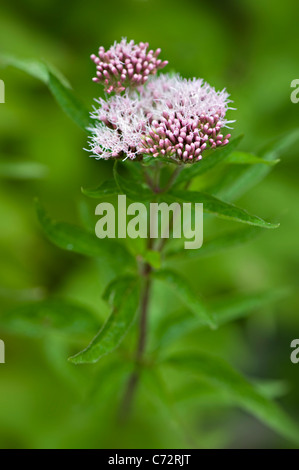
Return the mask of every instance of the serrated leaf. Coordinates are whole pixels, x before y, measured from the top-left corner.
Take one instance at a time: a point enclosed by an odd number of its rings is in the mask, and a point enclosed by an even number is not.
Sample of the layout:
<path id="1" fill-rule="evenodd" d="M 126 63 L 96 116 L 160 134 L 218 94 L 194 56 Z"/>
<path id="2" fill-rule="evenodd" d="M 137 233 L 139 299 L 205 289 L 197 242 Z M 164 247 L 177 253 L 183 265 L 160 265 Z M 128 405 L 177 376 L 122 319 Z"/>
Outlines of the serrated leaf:
<path id="1" fill-rule="evenodd" d="M 47 300 L 26 303 L 12 309 L 0 316 L 0 321 L 1 327 L 13 332 L 29 336 L 42 336 L 50 332 L 54 332 L 69 336 L 70 340 L 74 335 L 80 335 L 95 332 L 99 325 L 93 313 L 86 307 L 70 301 L 49 299 Z"/>
<path id="2" fill-rule="evenodd" d="M 76 97 L 71 90 L 67 80 L 59 73 L 55 71 L 53 67 L 48 65 L 45 62 L 20 59 L 10 55 L 0 55 L 0 67 L 12 66 L 40 80 L 47 85 L 52 94 L 65 113 L 79 125 L 83 129 L 86 131 L 88 127 L 93 126 L 93 122 L 87 109 Z"/>
<path id="3" fill-rule="evenodd" d="M 117 280 L 109 290 L 108 297 L 113 296 L 112 303 L 112 312 L 104 325 L 99 332 L 86 349 L 68 359 L 74 364 L 95 363 L 103 356 L 111 352 L 117 348 L 125 336 L 132 324 L 134 320 L 139 303 L 139 294 L 140 290 L 138 278 L 123 278 Z"/>
<path id="4" fill-rule="evenodd" d="M 203 159 L 199 161 L 194 163 L 190 166 L 185 165 L 185 167 L 178 176 L 175 182 L 174 186 L 178 186 L 180 184 L 191 180 L 196 177 L 201 175 L 210 170 L 219 164 L 226 160 L 231 153 L 239 144 L 243 137 L 243 135 L 241 135 L 236 138 L 231 140 L 226 146 L 219 148 L 214 151 L 209 155 L 203 157 Z"/>
<path id="5" fill-rule="evenodd" d="M 202 203 L 204 212 L 212 214 L 222 218 L 235 221 L 264 228 L 277 228 L 279 224 L 270 223 L 257 216 L 248 213 L 247 211 L 236 206 L 223 201 L 209 194 L 195 191 L 188 191 L 173 189 L 171 193 L 165 196 L 173 201 L 179 202 Z"/>
<path id="6" fill-rule="evenodd" d="M 191 311 L 195 314 L 199 321 L 210 326 L 210 327 L 214 327 L 215 323 L 214 319 L 201 299 L 193 291 L 189 286 L 189 282 L 182 276 L 178 273 L 167 269 L 152 273 L 152 277 L 157 280 L 160 280 L 168 285 L 174 290 L 176 294 L 186 306 Z"/>
<path id="7" fill-rule="evenodd" d="M 171 249 L 165 252 L 166 258 L 175 257 L 184 257 L 184 259 L 188 259 L 201 258 L 205 257 L 212 256 L 228 249 L 250 241 L 254 239 L 262 233 L 262 229 L 258 227 L 251 226 L 247 227 L 233 231 L 228 232 L 207 240 L 204 240 L 204 242 L 200 249 L 194 250 L 187 250 L 183 247 L 179 247 Z"/>
<path id="8" fill-rule="evenodd" d="M 96 188 L 81 188 L 83 194 L 91 198 L 100 199 L 107 196 L 115 195 L 119 193 L 119 188 L 114 180 L 106 180 L 108 181 L 104 181 L 101 185 Z"/>
<path id="9" fill-rule="evenodd" d="M 131 266 L 135 261 L 131 254 L 127 250 L 124 245 L 113 239 L 98 239 L 95 234 L 88 232 L 81 228 L 71 224 L 55 221 L 49 217 L 39 202 L 36 200 L 36 208 L 39 221 L 48 239 L 54 244 L 60 248 L 73 252 L 93 257 L 99 257 L 113 263 L 116 262 L 124 267 Z M 111 253 L 113 253 L 113 257 L 111 260 Z"/>
<path id="10" fill-rule="evenodd" d="M 170 357 L 164 362 L 177 368 L 183 368 L 185 372 L 189 373 L 203 379 L 216 386 L 221 390 L 225 390 L 236 404 L 253 415 L 276 432 L 293 442 L 298 444 L 299 440 L 299 429 L 296 423 L 293 422 L 278 405 L 266 397 L 239 373 L 234 370 L 230 365 L 223 360 L 219 358 L 206 353 L 195 353 L 186 355 L 184 354 Z"/>

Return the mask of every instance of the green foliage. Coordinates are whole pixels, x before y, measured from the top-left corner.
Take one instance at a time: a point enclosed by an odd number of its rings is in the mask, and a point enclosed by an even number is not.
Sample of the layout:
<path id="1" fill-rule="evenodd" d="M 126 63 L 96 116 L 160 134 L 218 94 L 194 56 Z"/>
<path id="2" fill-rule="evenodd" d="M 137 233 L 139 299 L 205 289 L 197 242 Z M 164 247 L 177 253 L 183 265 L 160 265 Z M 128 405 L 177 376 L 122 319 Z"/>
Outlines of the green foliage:
<path id="1" fill-rule="evenodd" d="M 73 339 L 74 336 L 83 335 L 96 331 L 99 323 L 94 314 L 87 308 L 76 303 L 65 300 L 60 300 L 50 299 L 41 301 L 23 304 L 1 315 L 1 325 L 9 331 L 19 333 L 30 336 L 44 336 L 53 332 L 64 335 L 65 338 Z"/>
<path id="2" fill-rule="evenodd" d="M 287 416 L 274 402 L 268 399 L 228 364 L 221 359 L 212 355 L 205 353 L 188 354 L 182 353 L 179 355 L 171 356 L 164 362 L 178 368 L 183 368 L 184 372 L 195 375 L 222 390 L 230 396 L 235 405 L 239 406 L 251 413 L 271 428 L 286 438 L 295 443 L 299 443 L 299 429 L 292 419 Z"/>
<path id="3" fill-rule="evenodd" d="M 36 207 L 39 222 L 47 238 L 59 248 L 92 258 L 104 273 L 112 266 L 115 277 L 106 287 L 108 280 L 101 276 L 106 288 L 103 297 L 110 307 L 110 313 L 98 333 L 84 350 L 70 357 L 67 366 L 77 370 L 72 364 L 89 364 L 99 362 L 99 372 L 93 385 L 94 389 L 109 387 L 106 397 L 99 400 L 109 410 L 118 406 L 117 400 L 106 406 L 111 395 L 124 386 L 123 370 L 128 374 L 137 367 L 141 378 L 162 402 L 167 412 L 167 419 L 175 421 L 180 433 L 187 431 L 177 411 L 177 403 L 189 394 L 199 403 L 205 394 L 212 404 L 237 406 L 250 413 L 291 442 L 299 443 L 299 429 L 271 399 L 280 395 L 284 387 L 276 382 L 261 385 L 247 380 L 223 360 L 206 352 L 177 353 L 168 357 L 169 346 L 173 349 L 179 339 L 189 346 L 188 335 L 209 326 L 216 335 L 222 325 L 241 320 L 245 323 L 247 316 L 266 306 L 275 304 L 286 296 L 286 290 L 280 289 L 229 295 L 216 300 L 204 301 L 190 286 L 187 276 L 165 267 L 163 262 L 180 259 L 185 262 L 210 256 L 255 239 L 262 232 L 262 228 L 276 228 L 280 224 L 270 223 L 228 202 L 239 197 L 259 183 L 298 140 L 299 134 L 296 129 L 263 148 L 260 152 L 255 153 L 236 150 L 243 136 L 232 139 L 228 145 L 208 153 L 200 162 L 190 165 L 183 165 L 170 159 L 145 157 L 140 161 L 115 161 L 112 175 L 100 175 L 104 182 L 94 188 L 82 188 L 83 195 L 94 200 L 125 193 L 131 201 L 160 201 L 202 203 L 204 211 L 211 216 L 248 225 L 241 229 L 223 232 L 207 239 L 199 250 L 166 247 L 162 254 L 158 243 L 146 247 L 139 239 L 131 249 L 120 240 L 97 239 L 95 234 L 74 225 L 52 220 L 37 200 Z M 63 299 L 52 299 L 23 303 L 0 314 L 0 324 L 5 331 L 31 337 L 46 337 L 45 348 L 55 366 L 59 365 L 59 372 L 64 379 L 70 375 L 77 387 L 73 374 L 61 365 L 68 350 L 64 341 L 93 336 L 100 323 L 94 314 L 83 304 Z M 0 67 L 12 66 L 29 74 L 46 85 L 64 112 L 84 130 L 93 125 L 89 112 L 74 95 L 68 83 L 61 74 L 43 62 L 23 60 L 10 56 L 0 55 Z M 153 332 L 153 344 L 141 362 L 131 358 L 126 341 L 130 334 L 144 298 L 146 281 L 159 285 L 162 299 L 169 289 L 173 296 L 168 296 L 169 303 L 179 301 L 184 307 L 176 312 L 161 312 L 151 296 L 150 309 L 158 311 L 161 316 Z M 46 168 L 43 164 L 26 162 L 21 163 L 1 162 L 0 177 L 4 179 L 40 179 L 46 176 Z M 182 383 L 183 387 L 179 392 L 170 393 L 159 378 L 160 371 L 173 384 Z M 162 165 L 170 180 L 161 188 L 159 177 Z M 200 182 L 205 191 L 187 190 L 187 185 Z M 98 426 L 98 408 L 90 406 L 93 413 Z M 188 381 L 191 377 L 198 385 L 191 390 Z M 111 360 L 104 357 L 116 350 L 122 344 Z M 175 369 L 176 378 L 168 373 L 170 366 Z M 91 404 L 97 392 L 87 394 Z M 63 342 L 54 342 L 61 333 Z M 73 296 L 77 288 L 75 284 Z"/>
<path id="4" fill-rule="evenodd" d="M 171 286 L 171 287 L 186 306 L 188 308 L 192 311 L 203 324 L 207 324 L 212 327 L 216 325 L 213 316 L 209 312 L 204 304 L 201 300 L 190 288 L 187 280 L 182 276 L 177 273 L 170 270 L 165 270 L 165 269 L 154 273 L 153 276 L 156 279 L 164 282 Z"/>
<path id="5" fill-rule="evenodd" d="M 92 234 L 79 227 L 65 223 L 61 223 L 51 219 L 47 214 L 40 203 L 36 200 L 36 208 L 39 221 L 48 239 L 57 246 L 65 250 L 93 257 L 106 258 L 110 259 L 110 254 L 114 253 L 114 263 L 118 266 L 120 265 L 124 267 L 131 266 L 134 264 L 134 260 L 124 245 L 113 239 L 107 239 L 101 240 L 97 238 L 95 234 Z"/>
<path id="6" fill-rule="evenodd" d="M 103 356 L 109 353 L 119 346 L 120 343 L 124 338 L 132 324 L 135 317 L 139 301 L 139 283 L 138 278 L 122 278 L 112 282 L 108 287 L 103 297 L 110 302 L 112 310 L 110 315 L 106 322 L 87 348 L 77 354 L 69 359 L 73 364 L 95 363 Z"/>
<path id="7" fill-rule="evenodd" d="M 0 178 L 6 179 L 19 180 L 42 179 L 47 176 L 48 170 L 46 166 L 35 162 L 15 162 L 13 163 L 9 161 L 0 161 Z"/>
<path id="8" fill-rule="evenodd" d="M 247 211 L 236 206 L 223 201 L 209 194 L 195 191 L 176 190 L 172 190 L 168 198 L 172 201 L 199 203 L 203 203 L 203 211 L 221 218 L 243 223 L 259 227 L 268 228 L 276 228 L 280 225 L 267 222 L 257 216 L 249 214 Z"/>
<path id="9" fill-rule="evenodd" d="M 166 254 L 167 258 L 184 256 L 185 259 L 189 259 L 205 257 L 212 256 L 226 250 L 255 239 L 255 238 L 261 234 L 262 229 L 255 226 L 251 226 L 249 227 L 245 227 L 241 229 L 236 230 L 227 232 L 216 236 L 212 238 L 205 240 L 202 246 L 199 250 L 185 250 L 184 248 L 180 247 L 173 249 L 167 249 Z"/>
<path id="10" fill-rule="evenodd" d="M 265 306 L 275 303 L 287 297 L 288 292 L 285 288 L 280 290 L 271 290 L 263 292 L 252 292 L 249 294 L 238 295 L 234 294 L 212 301 L 206 303 L 206 309 L 210 312 L 213 317 L 214 321 L 217 326 L 221 326 L 233 321 L 244 318 L 260 310 Z M 163 349 L 170 344 L 179 340 L 190 333 L 206 325 L 196 316 L 190 315 L 186 313 L 186 309 L 171 313 L 159 322 L 158 326 L 155 333 L 155 348 Z"/>
<path id="11" fill-rule="evenodd" d="M 10 55 L 0 55 L 0 67 L 12 66 L 25 72 L 40 80 L 47 86 L 62 109 L 76 124 L 86 131 L 88 127 L 92 127 L 92 123 L 89 112 L 75 96 L 71 90 L 69 85 L 65 78 L 61 74 L 56 72 L 53 68 L 45 63 L 38 61 L 26 60 L 20 59 Z"/>

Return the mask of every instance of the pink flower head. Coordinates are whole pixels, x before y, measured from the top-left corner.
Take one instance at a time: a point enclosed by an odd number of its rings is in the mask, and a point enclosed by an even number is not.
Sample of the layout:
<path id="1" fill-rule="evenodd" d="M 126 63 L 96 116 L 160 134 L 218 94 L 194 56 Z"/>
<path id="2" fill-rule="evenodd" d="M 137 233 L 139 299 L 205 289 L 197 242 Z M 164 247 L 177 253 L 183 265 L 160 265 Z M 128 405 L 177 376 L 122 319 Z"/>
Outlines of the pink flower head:
<path id="1" fill-rule="evenodd" d="M 229 96 L 225 90 L 218 92 L 200 79 L 186 80 L 177 75 L 171 77 L 167 75 L 161 75 L 150 79 L 145 87 L 138 87 L 137 91 L 127 92 L 123 95 L 115 95 L 106 101 L 101 99 L 96 102 L 101 106 L 93 111 L 92 117 L 97 120 L 97 125 L 91 130 L 93 134 L 90 144 L 92 151 L 97 158 L 134 158 L 148 155 L 153 157 L 164 156 L 172 159 L 190 163 L 200 160 L 205 150 L 223 146 L 229 142 L 230 134 L 226 134 L 222 131 L 231 121 L 227 121 L 225 116 L 230 104 Z"/>
<path id="2" fill-rule="evenodd" d="M 144 152 L 155 157 L 159 155 L 177 158 L 186 162 L 192 162 L 201 159 L 203 151 L 207 148 L 214 148 L 228 143 L 231 134 L 224 135 L 221 130 L 229 122 L 224 119 L 230 101 L 225 90 L 218 92 L 200 79 L 187 80 L 177 76 L 164 78 L 159 77 L 156 82 L 152 81 L 143 93 L 144 98 L 148 103 L 152 98 L 152 114 L 149 120 L 148 133 L 143 140 Z"/>
<path id="3" fill-rule="evenodd" d="M 97 70 L 96 75 L 93 81 L 105 84 L 105 91 L 109 93 L 113 92 L 120 93 L 127 88 L 136 87 L 140 85 L 144 85 L 150 75 L 156 74 L 157 70 L 166 66 L 169 62 L 158 59 L 161 49 L 147 51 L 150 44 L 141 42 L 136 45 L 132 39 L 129 43 L 124 37 L 119 44 L 115 42 L 106 52 L 103 46 L 99 47 L 98 56 L 92 53 L 91 58 L 95 62 Z"/>
<path id="4" fill-rule="evenodd" d="M 102 99 L 96 100 L 100 107 L 91 114 L 92 118 L 96 120 L 96 126 L 90 130 L 92 131 L 92 137 L 90 143 L 91 150 L 96 158 L 116 158 L 118 157 L 134 159 L 139 152 L 141 140 L 146 128 L 147 120 L 140 103 L 138 94 L 133 92 L 129 96 L 127 92 L 123 95 L 116 95 L 112 97 L 107 101 Z"/>

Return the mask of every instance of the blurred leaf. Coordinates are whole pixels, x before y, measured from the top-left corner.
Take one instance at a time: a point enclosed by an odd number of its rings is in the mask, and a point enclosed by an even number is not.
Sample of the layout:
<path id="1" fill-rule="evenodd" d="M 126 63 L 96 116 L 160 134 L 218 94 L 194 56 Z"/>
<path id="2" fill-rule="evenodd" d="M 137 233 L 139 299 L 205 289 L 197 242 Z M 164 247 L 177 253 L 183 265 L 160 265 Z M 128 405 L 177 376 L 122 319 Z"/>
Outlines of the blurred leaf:
<path id="1" fill-rule="evenodd" d="M 239 166 L 230 168 L 226 175 L 222 178 L 220 183 L 214 187 L 210 188 L 209 191 L 222 197 L 228 200 L 232 200 L 238 198 L 255 186 L 268 175 L 272 168 L 272 165 L 256 165 L 244 168 Z M 257 154 L 263 159 L 270 162 L 276 161 L 281 156 L 299 140 L 299 130 L 296 129 L 276 139 L 265 147 Z"/>
<path id="2" fill-rule="evenodd" d="M 266 397 L 271 399 L 275 398 L 279 398 L 286 395 L 289 391 L 290 388 L 287 382 L 283 380 L 266 380 L 256 379 L 252 381 L 254 385 L 260 392 L 262 394 Z"/>
<path id="3" fill-rule="evenodd" d="M 247 165 L 263 164 L 272 166 L 277 164 L 280 160 L 279 159 L 273 160 L 267 160 L 250 153 L 249 153 L 237 151 L 231 153 L 228 157 L 225 162 L 227 164 L 235 164 L 242 165 L 249 164 Z"/>
<path id="4" fill-rule="evenodd" d="M 202 248 L 195 250 L 187 250 L 182 246 L 172 249 L 168 249 L 165 253 L 166 257 L 173 257 L 180 256 L 185 258 L 183 259 L 188 259 L 199 258 L 208 256 L 212 256 L 240 244 L 245 243 L 249 241 L 254 239 L 263 232 L 261 228 L 253 226 L 249 226 L 251 227 L 246 227 L 233 231 L 228 232 L 207 240 L 203 242 Z"/>
<path id="5" fill-rule="evenodd" d="M 299 429 L 295 423 L 280 409 L 278 405 L 267 398 L 256 388 L 251 384 L 223 360 L 206 353 L 195 353 L 192 354 L 169 357 L 165 362 L 176 367 L 183 368 L 184 371 L 195 375 L 206 380 L 220 389 L 224 389 L 228 393 L 237 405 L 251 413 L 265 424 L 289 440 L 298 444 L 299 440 Z"/>
<path id="6" fill-rule="evenodd" d="M 131 254 L 127 250 L 124 245 L 113 239 L 98 239 L 95 234 L 90 233 L 79 227 L 67 223 L 57 222 L 49 217 L 39 202 L 36 200 L 36 208 L 39 221 L 47 237 L 52 243 L 60 248 L 88 256 L 104 258 L 110 262 L 116 262 L 124 267 L 131 266 L 135 261 Z M 113 257 L 111 257 L 111 253 L 113 253 Z"/>
<path id="7" fill-rule="evenodd" d="M 212 152 L 211 154 L 203 157 L 203 159 L 198 162 L 193 163 L 191 167 L 186 165 L 183 170 L 178 176 L 175 182 L 175 186 L 176 186 L 184 182 L 189 182 L 195 177 L 201 175 L 210 170 L 220 163 L 224 161 L 239 144 L 243 137 L 243 135 L 241 135 L 236 138 L 231 140 L 226 146 L 220 147 Z"/>
<path id="8" fill-rule="evenodd" d="M 66 88 L 58 78 L 49 71 L 49 80 L 48 85 L 50 90 L 58 103 L 66 114 L 80 127 L 87 132 L 89 127 L 93 127 L 94 123 L 90 117 L 90 113 L 89 112 L 68 88 Z"/>
<path id="9" fill-rule="evenodd" d="M 287 297 L 289 293 L 289 289 L 277 289 L 273 290 L 269 290 L 264 292 L 230 296 L 225 298 L 214 301 L 209 306 L 214 315 L 217 325 L 221 325 L 248 315 L 252 311 L 259 309 L 266 305 L 280 300 Z"/>
<path id="10" fill-rule="evenodd" d="M 82 188 L 82 193 L 87 196 L 92 198 L 99 199 L 107 196 L 114 195 L 119 193 L 119 189 L 115 181 L 113 180 L 106 180 L 108 181 L 104 181 L 101 185 L 96 188 L 92 189 L 93 188 Z"/>
<path id="11" fill-rule="evenodd" d="M 86 131 L 88 127 L 93 126 L 93 122 L 90 116 L 89 112 L 75 96 L 71 90 L 67 81 L 63 78 L 61 74 L 56 72 L 54 68 L 40 61 L 24 60 L 5 54 L 0 56 L 0 67 L 12 66 L 40 80 L 46 84 L 58 103 L 66 114 L 77 123 L 80 127 Z"/>
<path id="12" fill-rule="evenodd" d="M 273 224 L 265 221 L 259 217 L 248 213 L 247 211 L 236 206 L 225 202 L 209 194 L 195 191 L 173 190 L 165 197 L 172 199 L 172 201 L 181 202 L 202 203 L 204 212 L 213 214 L 221 218 L 265 228 L 277 228 L 280 224 Z"/>
<path id="13" fill-rule="evenodd" d="M 97 335 L 86 349 L 68 359 L 74 364 L 93 363 L 97 362 L 102 356 L 108 354 L 118 347 L 121 342 L 128 331 L 134 320 L 139 303 L 139 296 L 140 288 L 138 279 L 133 277 L 121 278 L 113 282 L 108 288 L 105 294 L 105 298 L 109 298 L 112 305 L 112 311 L 106 322 Z"/>
<path id="14" fill-rule="evenodd" d="M 192 290 L 189 286 L 188 280 L 183 277 L 179 274 L 173 271 L 164 269 L 166 270 L 155 271 L 152 275 L 154 279 L 164 282 L 171 287 L 182 301 L 197 317 L 203 324 L 207 324 L 211 327 L 215 327 L 215 322 L 212 316 L 202 301 Z"/>
<path id="15" fill-rule="evenodd" d="M 139 182 L 139 181 L 134 180 L 132 183 L 131 178 L 127 179 L 119 174 L 120 163 L 116 160 L 113 168 L 113 172 L 115 180 L 120 192 L 126 196 L 133 201 L 140 201 L 145 200 L 147 201 L 152 200 L 154 196 L 153 192 Z"/>
<path id="16" fill-rule="evenodd" d="M 6 328 L 10 331 L 21 334 L 31 336 L 42 336 L 49 332 L 53 331 L 67 335 L 72 339 L 73 335 L 80 335 L 94 332 L 98 328 L 99 324 L 94 315 L 89 309 L 76 303 L 65 300 L 55 300 L 51 299 L 37 302 L 32 302 L 23 304 L 1 315 L 0 320 L 1 327 Z"/>
<path id="17" fill-rule="evenodd" d="M 230 322 L 247 316 L 258 311 L 263 307 L 274 302 L 281 300 L 287 296 L 289 291 L 286 289 L 270 290 L 269 291 L 239 295 L 233 295 L 214 301 L 207 303 L 207 308 L 212 314 L 216 325 L 220 326 Z M 203 326 L 202 322 L 193 316 L 189 315 L 186 311 L 179 311 L 166 317 L 162 318 L 156 330 L 156 343 L 158 347 L 166 345 L 182 338 L 193 331 Z"/>
<path id="18" fill-rule="evenodd" d="M 1 161 L 0 164 L 0 178 L 15 179 L 20 180 L 25 179 L 23 180 L 30 179 L 41 179 L 46 177 L 48 173 L 48 168 L 44 165 L 40 164 L 36 162 L 10 162 L 12 161 L 7 162 Z"/>

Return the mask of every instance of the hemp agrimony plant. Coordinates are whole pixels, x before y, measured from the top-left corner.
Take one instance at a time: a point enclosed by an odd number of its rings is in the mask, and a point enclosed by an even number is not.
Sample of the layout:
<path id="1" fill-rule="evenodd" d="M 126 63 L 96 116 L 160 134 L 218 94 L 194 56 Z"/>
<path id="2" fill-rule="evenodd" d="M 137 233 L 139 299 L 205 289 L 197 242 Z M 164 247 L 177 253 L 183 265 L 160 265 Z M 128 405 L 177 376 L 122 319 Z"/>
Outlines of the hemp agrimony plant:
<path id="1" fill-rule="evenodd" d="M 227 119 L 227 113 L 231 111 L 229 96 L 225 89 L 219 92 L 201 79 L 187 80 L 176 74 L 162 74 L 168 62 L 159 59 L 161 50 L 149 50 L 149 44 L 123 40 L 106 51 L 102 46 L 91 58 L 96 66 L 95 83 L 104 86 L 105 98 L 98 98 L 91 113 L 77 100 L 66 82 L 46 64 L 19 60 L 6 56 L 1 58 L 2 64 L 17 66 L 45 82 L 61 107 L 89 136 L 89 151 L 93 157 L 114 162 L 111 177 L 94 188 L 83 188 L 83 194 L 98 201 L 102 209 L 98 214 L 103 216 L 100 235 L 70 224 L 56 222 L 49 217 L 40 203 L 36 203 L 39 220 L 48 238 L 60 248 L 107 261 L 115 276 L 104 288 L 103 299 L 110 304 L 110 314 L 86 348 L 69 358 L 70 362 L 77 365 L 97 362 L 110 353 L 131 365 L 122 393 L 119 415 L 124 422 L 129 417 L 141 382 L 155 382 L 154 390 L 171 414 L 175 405 L 175 398 L 164 379 L 167 370 L 172 369 L 178 373 L 178 381 L 183 382 L 188 375 L 199 379 L 198 386 L 209 387 L 210 392 L 223 394 L 230 404 L 244 409 L 288 439 L 299 442 L 298 428 L 269 396 L 252 382 L 244 377 L 221 358 L 200 349 L 176 350 L 174 344 L 191 331 L 201 328 L 215 329 L 243 317 L 267 303 L 278 300 L 283 294 L 279 290 L 231 296 L 215 303 L 204 301 L 200 287 L 194 289 L 189 279 L 173 267 L 178 260 L 200 259 L 249 241 L 266 229 L 275 229 L 280 224 L 270 223 L 231 203 L 260 181 L 278 161 L 278 157 L 298 137 L 298 133 L 291 133 L 264 147 L 258 155 L 236 150 L 243 136 L 234 137 L 226 130 L 233 121 Z M 182 238 L 169 236 L 177 221 L 180 208 L 191 203 L 191 219 L 196 218 L 196 205 L 202 205 L 206 224 L 214 217 L 231 221 L 234 228 L 205 239 L 200 249 L 185 249 Z M 56 301 L 43 301 L 1 317 L 1 322 L 9 324 L 17 317 L 32 323 L 47 314 L 53 322 L 72 331 L 89 327 L 89 315 L 81 309 L 67 309 Z M 117 227 L 122 234 L 119 238 L 108 237 L 116 231 L 114 226 L 101 204 L 123 194 L 132 204 L 130 213 L 135 235 L 128 238 L 125 227 Z M 163 311 L 151 330 L 151 308 L 155 300 L 154 283 L 159 283 L 172 291 L 180 310 L 164 316 Z M 158 238 L 152 236 L 151 204 L 160 209 L 168 207 L 168 230 L 163 231 L 161 217 L 156 219 Z M 120 222 L 126 207 L 117 207 Z M 136 203 L 142 203 L 146 211 L 141 211 Z M 235 229 L 235 222 L 243 224 L 243 228 Z"/>

